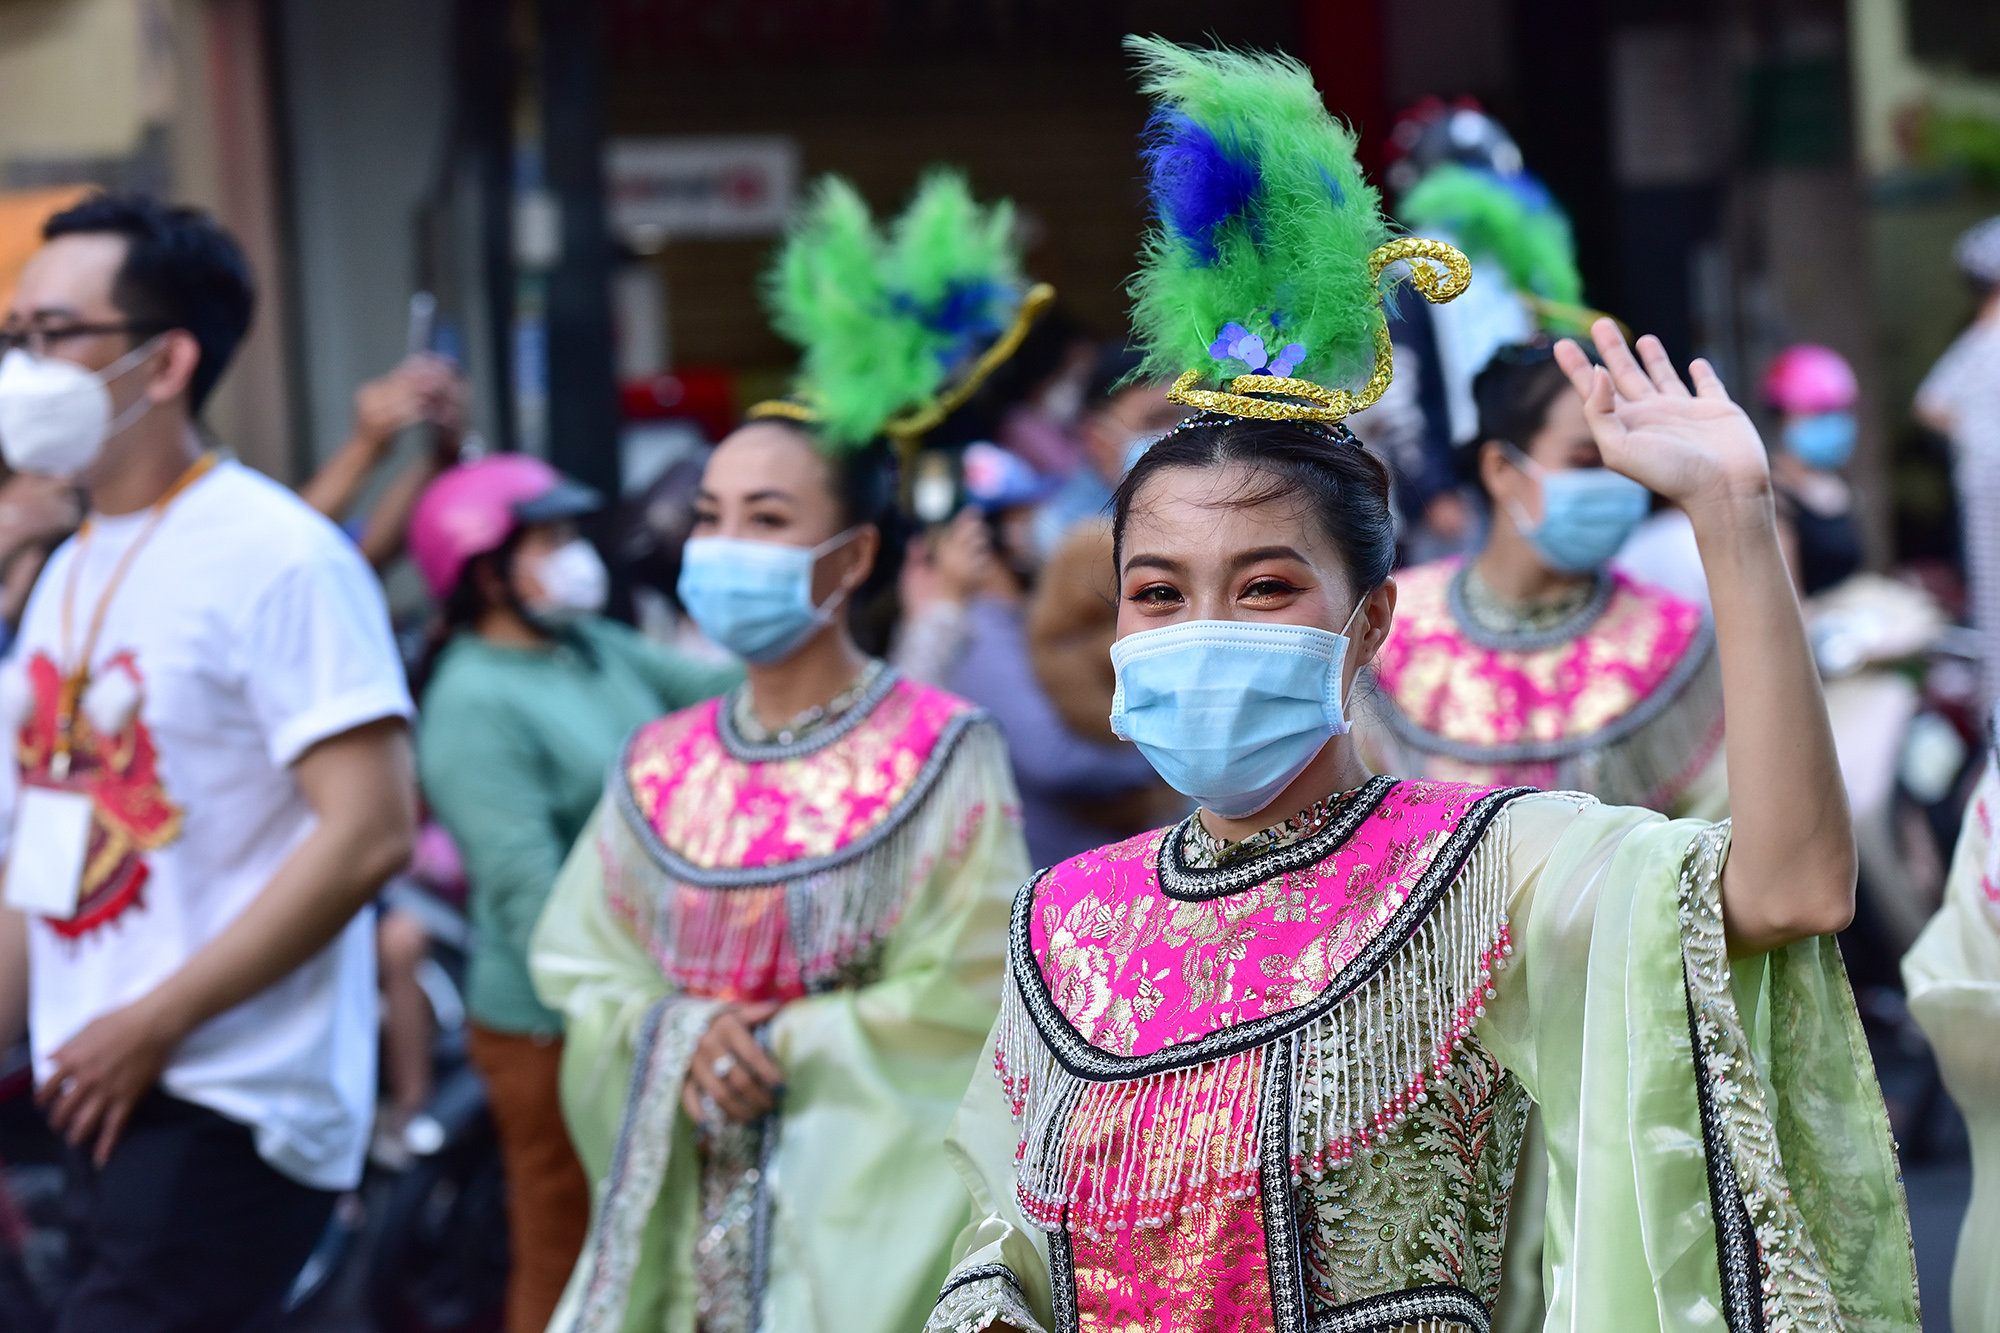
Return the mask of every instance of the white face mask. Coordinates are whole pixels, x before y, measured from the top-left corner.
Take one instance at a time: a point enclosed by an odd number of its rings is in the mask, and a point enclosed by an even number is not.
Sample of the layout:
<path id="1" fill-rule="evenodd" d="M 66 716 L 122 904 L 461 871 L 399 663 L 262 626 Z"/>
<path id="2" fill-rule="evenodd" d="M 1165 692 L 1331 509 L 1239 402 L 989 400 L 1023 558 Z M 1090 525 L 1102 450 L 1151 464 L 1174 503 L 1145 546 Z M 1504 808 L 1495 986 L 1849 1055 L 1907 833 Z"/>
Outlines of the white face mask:
<path id="1" fill-rule="evenodd" d="M 127 353 L 102 371 L 93 372 L 73 362 L 51 357 L 36 357 L 17 347 L 0 359 L 0 453 L 14 470 L 64 478 L 73 477 L 99 459 L 106 441 L 135 423 L 154 404 L 143 395 L 115 419 L 108 385 L 143 361 L 157 345 L 157 337 Z"/>
<path id="2" fill-rule="evenodd" d="M 609 585 L 608 571 L 594 548 L 586 540 L 575 538 L 528 565 L 526 571 L 541 588 L 540 596 L 524 600 L 523 604 L 532 619 L 546 626 L 559 627 L 602 610 L 608 597 Z"/>

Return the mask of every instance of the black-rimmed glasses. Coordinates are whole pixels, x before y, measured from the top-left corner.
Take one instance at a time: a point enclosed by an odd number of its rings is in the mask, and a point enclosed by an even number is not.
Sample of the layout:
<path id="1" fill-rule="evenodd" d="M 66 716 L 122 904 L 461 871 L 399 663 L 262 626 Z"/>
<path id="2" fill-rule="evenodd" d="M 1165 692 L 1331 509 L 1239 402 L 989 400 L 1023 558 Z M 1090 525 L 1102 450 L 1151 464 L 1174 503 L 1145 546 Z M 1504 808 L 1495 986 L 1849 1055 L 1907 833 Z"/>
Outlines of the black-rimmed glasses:
<path id="1" fill-rule="evenodd" d="M 158 326 L 127 321 L 114 323 L 85 323 L 0 329 L 0 356 L 18 348 L 37 358 L 47 356 L 53 347 L 78 338 L 124 334 L 132 337 L 151 336 L 161 331 Z"/>

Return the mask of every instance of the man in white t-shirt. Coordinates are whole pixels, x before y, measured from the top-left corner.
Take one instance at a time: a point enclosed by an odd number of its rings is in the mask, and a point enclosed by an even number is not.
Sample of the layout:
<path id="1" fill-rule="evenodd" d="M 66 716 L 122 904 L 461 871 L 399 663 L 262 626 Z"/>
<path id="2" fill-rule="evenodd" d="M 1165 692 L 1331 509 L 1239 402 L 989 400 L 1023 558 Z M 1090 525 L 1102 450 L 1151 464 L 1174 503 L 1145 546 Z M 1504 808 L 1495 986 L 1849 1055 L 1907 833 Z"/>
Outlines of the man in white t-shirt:
<path id="1" fill-rule="evenodd" d="M 278 484 L 206 452 L 191 423 L 249 325 L 251 278 L 235 242 L 203 216 L 143 199 L 98 196 L 51 220 L 0 328 L 0 450 L 14 469 L 74 477 L 91 500 L 85 528 L 54 554 L 32 596 L 0 682 L 16 763 L 0 765 L 8 795 L 4 915 L 0 914 L 0 1041 L 15 1039 L 25 1013 L 34 1051 L 38 1100 L 68 1147 L 71 1282 L 58 1317 L 59 1333 L 217 1333 L 267 1327 L 341 1191 L 358 1182 L 374 1104 L 377 1025 L 369 899 L 408 856 L 415 824 L 406 691 L 378 585 L 343 535 Z"/>

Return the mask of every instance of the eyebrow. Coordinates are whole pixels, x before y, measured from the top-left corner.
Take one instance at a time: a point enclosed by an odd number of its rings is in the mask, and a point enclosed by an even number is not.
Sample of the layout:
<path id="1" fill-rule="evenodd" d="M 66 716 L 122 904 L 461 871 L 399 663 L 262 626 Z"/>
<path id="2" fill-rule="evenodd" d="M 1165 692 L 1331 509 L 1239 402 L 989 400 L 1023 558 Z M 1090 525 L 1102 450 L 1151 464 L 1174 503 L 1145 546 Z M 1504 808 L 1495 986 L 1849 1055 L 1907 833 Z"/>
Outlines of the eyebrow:
<path id="1" fill-rule="evenodd" d="M 750 503 L 775 500 L 796 504 L 795 496 L 780 489 L 767 488 L 752 492 L 744 497 L 744 503 Z M 700 488 L 697 493 L 697 500 L 713 503 L 719 503 L 719 496 L 705 488 Z"/>
<path id="2" fill-rule="evenodd" d="M 1124 570 L 1129 571 L 1142 566 L 1159 569 L 1172 573 L 1184 572 L 1185 567 L 1182 563 L 1164 555 L 1136 554 L 1127 558 L 1124 564 Z"/>
<path id="3" fill-rule="evenodd" d="M 1289 545 L 1272 545 L 1253 549 L 1237 554 L 1230 562 L 1232 570 L 1270 559 L 1289 559 L 1304 564 L 1311 564 L 1302 554 Z M 1183 563 L 1165 555 L 1143 553 L 1134 555 L 1125 560 L 1124 569 L 1128 572 L 1139 567 L 1155 568 L 1171 573 L 1184 573 L 1186 568 Z"/>
<path id="4" fill-rule="evenodd" d="M 1232 568 L 1238 568 L 1269 559 L 1289 559 L 1304 564 L 1311 564 L 1299 551 L 1288 545 L 1274 545 L 1257 548 L 1238 554 L 1231 562 Z"/>

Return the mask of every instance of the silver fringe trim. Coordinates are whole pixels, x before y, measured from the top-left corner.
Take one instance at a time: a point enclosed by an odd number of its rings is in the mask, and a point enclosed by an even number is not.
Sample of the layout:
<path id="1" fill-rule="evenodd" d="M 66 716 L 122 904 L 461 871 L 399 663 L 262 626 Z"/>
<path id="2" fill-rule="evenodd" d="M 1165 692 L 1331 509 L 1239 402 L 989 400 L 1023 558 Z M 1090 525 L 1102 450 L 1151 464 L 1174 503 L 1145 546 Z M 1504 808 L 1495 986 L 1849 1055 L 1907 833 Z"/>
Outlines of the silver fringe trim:
<path id="1" fill-rule="evenodd" d="M 1021 903 L 998 1024 L 996 1068 L 1021 1131 L 1017 1177 L 1023 1215 L 1046 1232 L 1071 1227 L 1093 1237 L 1127 1228 L 1166 1226 L 1216 1192 L 1241 1200 L 1258 1194 L 1264 1063 L 1276 1059 L 1292 1061 L 1287 1137 L 1292 1180 L 1319 1176 L 1401 1131 L 1412 1108 L 1428 1102 L 1428 1085 L 1447 1069 L 1494 995 L 1490 979 L 1513 953 L 1505 912 L 1509 840 L 1505 792 L 1494 795 L 1468 849 L 1443 848 L 1432 868 L 1451 877 L 1424 907 L 1425 873 L 1408 903 L 1423 913 L 1412 925 L 1393 920 L 1362 955 L 1359 979 L 1336 981 L 1337 1001 L 1276 1017 L 1294 1019 L 1260 1043 L 1206 1059 L 1119 1061 L 1083 1044 L 1065 1020 L 1046 1012 L 1037 974 L 1035 1001 L 1023 994 L 1020 949 Z M 1115 1160 L 1101 1159 L 1106 1145 L 1115 1145 Z"/>
<path id="2" fill-rule="evenodd" d="M 723 988 L 782 954 L 787 937 L 809 994 L 862 984 L 878 975 L 883 951 L 899 920 L 910 886 L 927 878 L 938 858 L 960 855 L 983 819 L 991 774 L 1007 762 L 998 729 L 984 714 L 967 713 L 941 739 L 918 786 L 855 852 L 736 873 L 741 882 L 720 883 L 661 853 L 658 836 L 632 803 L 622 771 L 611 776 L 620 818 L 605 821 L 602 852 L 610 898 L 674 984 L 695 994 Z"/>

